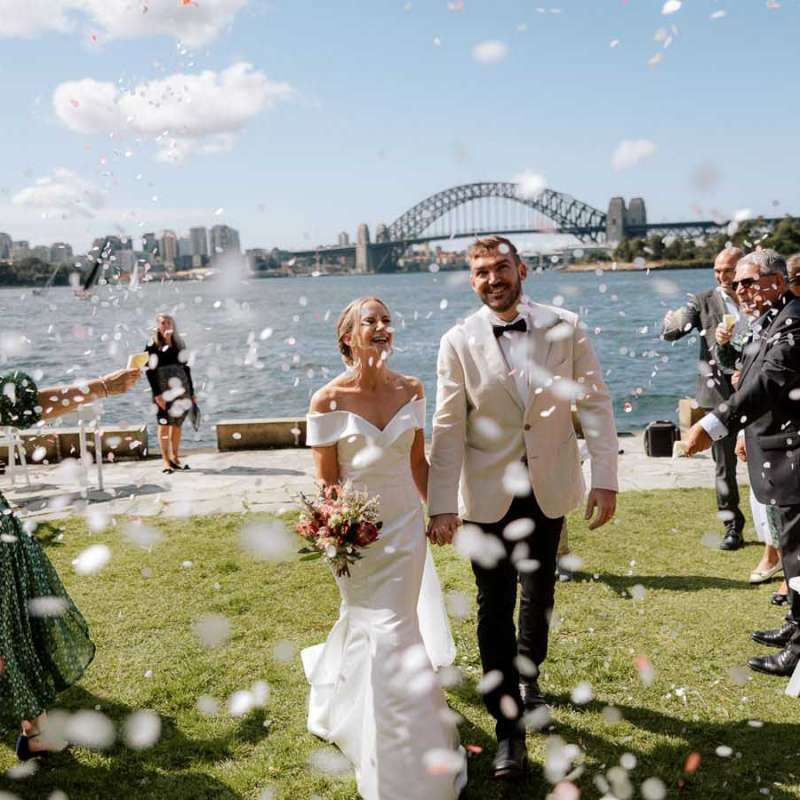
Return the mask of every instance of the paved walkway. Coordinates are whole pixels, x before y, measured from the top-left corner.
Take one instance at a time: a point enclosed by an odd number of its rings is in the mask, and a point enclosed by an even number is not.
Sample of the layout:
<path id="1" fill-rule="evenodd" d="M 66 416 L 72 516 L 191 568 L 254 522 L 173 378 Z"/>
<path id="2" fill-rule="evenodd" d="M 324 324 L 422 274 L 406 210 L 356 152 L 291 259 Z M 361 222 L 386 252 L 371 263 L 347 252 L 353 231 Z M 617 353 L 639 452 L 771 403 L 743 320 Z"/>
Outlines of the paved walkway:
<path id="1" fill-rule="evenodd" d="M 160 459 L 103 465 L 104 492 L 91 488 L 81 491 L 79 484 L 80 473 L 75 462 L 29 468 L 32 486 L 18 485 L 12 489 L 7 475 L 0 478 L 0 488 L 12 504 L 21 508 L 27 517 L 43 519 L 98 512 L 114 515 L 158 516 L 182 516 L 251 511 L 273 513 L 290 508 L 297 493 L 302 490 L 314 491 L 312 453 L 305 449 L 228 452 L 201 450 L 187 452 L 186 460 L 193 468 L 189 471 L 163 475 Z M 641 437 L 622 437 L 621 442 L 620 473 L 621 491 L 705 487 L 714 487 L 714 470 L 710 455 L 706 454 L 689 459 L 649 458 L 643 452 Z M 746 483 L 746 469 L 740 464 L 740 483 Z M 96 477 L 95 468 L 90 471 L 91 481 Z"/>

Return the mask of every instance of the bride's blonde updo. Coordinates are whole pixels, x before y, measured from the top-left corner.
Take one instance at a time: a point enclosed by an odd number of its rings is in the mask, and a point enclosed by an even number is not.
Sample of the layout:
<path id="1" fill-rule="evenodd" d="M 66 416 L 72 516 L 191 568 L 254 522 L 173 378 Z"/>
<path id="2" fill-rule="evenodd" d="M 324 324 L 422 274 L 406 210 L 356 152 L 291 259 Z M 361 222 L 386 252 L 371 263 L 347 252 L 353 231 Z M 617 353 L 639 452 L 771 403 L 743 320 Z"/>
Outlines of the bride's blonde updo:
<path id="1" fill-rule="evenodd" d="M 345 336 L 352 335 L 357 325 L 360 321 L 360 314 L 362 306 L 369 302 L 376 302 L 382 305 L 389 313 L 389 308 L 387 304 L 379 298 L 374 296 L 365 296 L 352 301 L 345 308 L 341 313 L 337 322 L 337 335 L 338 347 L 343 359 L 349 367 L 353 364 L 352 347 L 344 341 Z"/>

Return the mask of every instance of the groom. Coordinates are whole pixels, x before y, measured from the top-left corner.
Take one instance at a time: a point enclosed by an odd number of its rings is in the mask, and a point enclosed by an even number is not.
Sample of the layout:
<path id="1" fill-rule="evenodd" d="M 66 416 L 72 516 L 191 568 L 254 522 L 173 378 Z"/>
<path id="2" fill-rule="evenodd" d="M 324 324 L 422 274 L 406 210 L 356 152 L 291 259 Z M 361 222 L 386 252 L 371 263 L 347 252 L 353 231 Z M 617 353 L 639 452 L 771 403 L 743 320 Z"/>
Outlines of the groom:
<path id="1" fill-rule="evenodd" d="M 439 544 L 450 543 L 462 522 L 472 525 L 473 565 L 478 591 L 478 641 L 484 672 L 490 683 L 483 699 L 496 722 L 498 747 L 494 762 L 494 777 L 514 779 L 523 776 L 527 760 L 522 713 L 545 705 L 536 679 L 547 652 L 549 621 L 553 606 L 558 542 L 565 514 L 581 503 L 585 490 L 570 404 L 575 402 L 591 459 L 592 487 L 585 512 L 593 530 L 609 521 L 615 513 L 617 489 L 617 440 L 611 401 L 587 334 L 572 312 L 531 302 L 521 295 L 527 269 L 510 240 L 494 236 L 476 241 L 469 250 L 470 282 L 483 307 L 442 336 L 438 360 L 437 408 L 434 416 L 429 485 L 430 540 Z M 514 625 L 517 581 L 522 587 L 518 637 Z"/>

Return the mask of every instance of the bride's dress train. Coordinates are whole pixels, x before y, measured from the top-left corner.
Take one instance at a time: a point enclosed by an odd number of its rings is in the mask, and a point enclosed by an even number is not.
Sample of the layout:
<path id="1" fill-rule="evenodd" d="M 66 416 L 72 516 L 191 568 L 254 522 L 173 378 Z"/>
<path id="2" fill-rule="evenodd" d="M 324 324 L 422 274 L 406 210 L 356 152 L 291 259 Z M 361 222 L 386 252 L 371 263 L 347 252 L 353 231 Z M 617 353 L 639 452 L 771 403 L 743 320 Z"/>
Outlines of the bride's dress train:
<path id="1" fill-rule="evenodd" d="M 302 651 L 303 666 L 310 684 L 308 727 L 312 733 L 337 745 L 354 765 L 359 791 L 364 800 L 454 800 L 466 781 L 466 765 L 453 719 L 432 668 L 452 664 L 455 653 L 440 586 L 425 538 L 423 512 L 410 471 L 410 451 L 416 429 L 424 427 L 425 405 L 422 399 L 406 403 L 382 431 L 353 412 L 337 411 L 308 415 L 307 444 L 322 446 L 336 443 L 341 477 L 380 499 L 381 534 L 379 540 L 363 551 L 364 558 L 351 567 L 351 577 L 336 578 L 342 598 L 339 617 L 326 642 Z"/>

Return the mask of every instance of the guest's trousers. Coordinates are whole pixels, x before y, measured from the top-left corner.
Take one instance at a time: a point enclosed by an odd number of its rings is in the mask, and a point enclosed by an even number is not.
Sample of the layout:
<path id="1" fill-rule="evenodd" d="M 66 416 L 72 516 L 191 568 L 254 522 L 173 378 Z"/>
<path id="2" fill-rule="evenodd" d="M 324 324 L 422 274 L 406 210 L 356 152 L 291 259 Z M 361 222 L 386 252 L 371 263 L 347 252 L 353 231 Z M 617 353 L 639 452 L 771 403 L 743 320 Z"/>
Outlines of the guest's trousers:
<path id="1" fill-rule="evenodd" d="M 739 508 L 740 498 L 736 472 L 737 468 L 737 458 L 735 453 L 736 435 L 730 435 L 713 442 L 711 450 L 715 465 L 715 485 L 718 511 L 730 511 L 737 517 L 742 516 Z"/>
<path id="2" fill-rule="evenodd" d="M 790 582 L 792 578 L 800 576 L 800 505 L 778 506 L 781 524 L 780 537 L 780 546 L 783 569 L 786 581 Z M 789 591 L 790 611 L 787 618 L 800 626 L 800 594 L 790 587 Z M 791 649 L 800 656 L 800 630 L 793 638 L 790 644 Z"/>
<path id="3" fill-rule="evenodd" d="M 478 588 L 478 641 L 484 674 L 497 671 L 503 676 L 500 685 L 483 695 L 486 706 L 496 721 L 497 740 L 525 737 L 521 719 L 523 711 L 519 684 L 520 674 L 515 661 L 518 654 L 528 659 L 538 668 L 547 655 L 550 616 L 553 608 L 558 544 L 564 518 L 550 519 L 543 514 L 534 496 L 530 493 L 527 497 L 514 499 L 507 514 L 496 523 L 478 525 L 486 534 L 499 538 L 504 546 L 506 555 L 494 568 L 485 568 L 476 563 L 472 564 Z M 509 541 L 503 537 L 503 531 L 512 521 L 530 518 L 535 526 L 532 532 L 519 541 Z M 515 565 L 522 558 L 535 560 L 539 566 L 534 571 L 518 570 Z M 521 591 L 518 636 L 513 622 L 518 581 Z"/>

